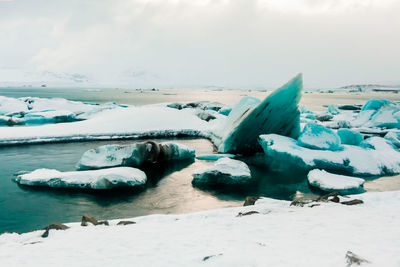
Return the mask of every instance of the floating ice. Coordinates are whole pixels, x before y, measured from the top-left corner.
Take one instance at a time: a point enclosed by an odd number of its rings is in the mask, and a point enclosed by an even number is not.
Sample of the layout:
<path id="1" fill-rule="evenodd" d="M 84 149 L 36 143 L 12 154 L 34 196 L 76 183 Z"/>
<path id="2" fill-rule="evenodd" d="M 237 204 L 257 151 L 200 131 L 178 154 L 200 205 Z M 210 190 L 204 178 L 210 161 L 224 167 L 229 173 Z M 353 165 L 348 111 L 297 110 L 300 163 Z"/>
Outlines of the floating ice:
<path id="1" fill-rule="evenodd" d="M 332 130 L 328 129 L 321 125 L 314 123 L 307 123 L 304 128 L 298 139 L 298 145 L 304 147 L 313 149 L 332 150 L 336 150 L 340 149 L 340 139 L 338 135 L 334 132 Z"/>
<path id="2" fill-rule="evenodd" d="M 328 112 L 333 115 L 336 115 L 340 113 L 338 109 L 337 105 L 329 105 L 328 108 Z"/>
<path id="3" fill-rule="evenodd" d="M 341 143 L 343 144 L 350 145 L 354 145 L 356 146 L 360 144 L 363 140 L 363 135 L 358 132 L 352 130 L 346 129 L 339 129 L 337 132 L 337 134 L 340 138 Z"/>
<path id="4" fill-rule="evenodd" d="M 219 130 L 214 131 L 211 137 L 219 152 L 224 153 L 243 153 L 241 154 L 253 153 L 260 148 L 257 139 L 260 134 L 267 133 L 275 133 L 297 138 L 300 131 L 300 113 L 298 109 L 298 104 L 301 97 L 302 83 L 302 76 L 300 74 L 281 87 L 276 90 L 261 102 L 253 98 L 247 97 L 242 99 L 232 110 L 225 125 Z"/>
<path id="5" fill-rule="evenodd" d="M 372 137 L 364 141 L 359 145 L 363 147 L 346 145 L 342 145 L 343 150 L 335 151 L 310 149 L 299 146 L 295 140 L 291 138 L 274 134 L 260 136 L 259 141 L 266 155 L 265 162 L 272 169 L 276 171 L 288 171 L 297 168 L 304 170 L 308 170 L 316 168 L 321 168 L 330 171 L 338 171 L 358 175 L 376 175 L 395 174 L 400 173 L 400 152 L 394 149 L 390 142 L 381 137 Z"/>
<path id="6" fill-rule="evenodd" d="M 20 184 L 28 186 L 43 186 L 47 187 L 70 188 L 95 189 L 110 189 L 120 187 L 131 187 L 145 184 L 147 180 L 146 174 L 138 169 L 126 167 L 121 167 L 117 168 L 113 168 L 99 170 L 83 171 L 61 172 L 53 169 L 38 169 L 30 173 L 17 176 L 15 181 Z"/>
<path id="7" fill-rule="evenodd" d="M 215 185 L 243 185 L 252 182 L 250 170 L 246 164 L 240 161 L 232 159 L 226 158 L 222 158 L 218 160 L 213 166 L 198 170 L 193 173 L 193 179 L 192 183 L 196 185 L 206 185 L 210 186 Z"/>
<path id="8" fill-rule="evenodd" d="M 399 148 L 400 148 L 400 132 L 397 132 L 391 131 L 387 133 L 387 134 L 383 137 L 388 140 L 393 144 Z"/>
<path id="9" fill-rule="evenodd" d="M 383 128 L 381 127 L 390 128 L 395 128 L 400 129 L 400 104 L 386 100 L 375 100 L 373 99 L 366 102 L 358 116 L 350 123 L 354 127 L 376 127 Z"/>
<path id="10" fill-rule="evenodd" d="M 339 191 L 340 193 L 359 190 L 362 185 L 364 184 L 365 180 L 363 179 L 349 176 L 333 174 L 323 170 L 315 169 L 309 172 L 307 178 L 308 176 L 308 181 L 311 185 L 319 188 L 325 191 Z"/>
<path id="11" fill-rule="evenodd" d="M 116 145 L 118 144 L 100 146 L 100 147 L 86 151 L 82 156 L 78 164 L 78 169 L 92 169 L 105 168 L 119 166 L 139 167 L 147 163 L 156 163 L 164 161 L 173 160 L 193 159 L 195 156 L 195 150 L 185 145 L 171 142 L 165 142 L 158 144 L 154 142 L 146 142 L 144 143 L 140 143 L 129 145 Z"/>

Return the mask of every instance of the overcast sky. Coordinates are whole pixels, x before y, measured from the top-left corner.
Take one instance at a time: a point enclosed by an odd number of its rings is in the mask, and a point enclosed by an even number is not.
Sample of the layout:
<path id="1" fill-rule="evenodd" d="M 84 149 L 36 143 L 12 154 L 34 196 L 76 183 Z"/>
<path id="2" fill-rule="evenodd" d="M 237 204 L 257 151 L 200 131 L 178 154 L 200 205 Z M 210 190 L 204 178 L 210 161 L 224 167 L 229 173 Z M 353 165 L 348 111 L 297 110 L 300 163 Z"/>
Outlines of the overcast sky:
<path id="1" fill-rule="evenodd" d="M 14 82 L 21 83 L 55 81 L 63 82 L 68 81 L 75 85 L 94 84 L 99 86 L 154 87 L 189 87 L 220 86 L 236 88 L 275 87 L 302 71 L 306 87 L 334 87 L 357 83 L 371 83 L 400 84 L 400 0 L 83 0 L 0 0 L 0 82 Z"/>

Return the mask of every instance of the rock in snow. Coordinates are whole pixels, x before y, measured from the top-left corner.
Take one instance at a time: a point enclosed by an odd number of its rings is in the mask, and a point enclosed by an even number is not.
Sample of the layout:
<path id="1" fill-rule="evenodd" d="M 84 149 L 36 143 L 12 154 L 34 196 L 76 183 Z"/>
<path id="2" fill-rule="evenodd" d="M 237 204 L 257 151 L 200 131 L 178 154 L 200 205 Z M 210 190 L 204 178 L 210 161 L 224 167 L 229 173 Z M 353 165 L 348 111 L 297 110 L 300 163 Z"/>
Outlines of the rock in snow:
<path id="1" fill-rule="evenodd" d="M 262 146 L 266 156 L 265 163 L 273 169 L 277 171 L 287 171 L 296 168 L 304 170 L 309 170 L 317 168 L 322 168 L 329 171 L 337 171 L 360 175 L 376 175 L 395 174 L 400 173 L 400 152 L 394 149 L 390 142 L 381 137 L 372 137 L 362 142 L 360 146 L 342 145 L 343 149 L 338 151 L 320 150 L 305 148 L 298 145 L 296 140 L 288 137 L 272 134 L 268 135 L 261 135 L 259 141 Z"/>
<path id="2" fill-rule="evenodd" d="M 340 150 L 340 139 L 338 135 L 334 132 L 332 130 L 328 129 L 321 125 L 314 123 L 309 123 L 305 125 L 305 126 L 297 141 L 300 146 L 309 148 L 313 149 L 330 150 Z"/>
<path id="3" fill-rule="evenodd" d="M 114 144 L 101 146 L 97 148 L 86 151 L 81 158 L 78 164 L 79 169 L 94 169 L 121 166 L 139 167 L 147 163 L 156 163 L 171 160 L 176 160 L 193 159 L 195 156 L 195 150 L 185 145 L 171 142 L 164 142 L 159 144 L 154 142 L 148 141 L 150 142 L 139 143 L 128 145 L 120 145 Z"/>
<path id="4" fill-rule="evenodd" d="M 365 181 L 364 179 L 348 176 L 333 174 L 323 170 L 315 169 L 309 172 L 307 178 L 308 176 L 308 181 L 311 185 L 319 188 L 325 191 L 337 191 L 341 192 L 344 191 L 359 190 L 362 185 L 363 185 Z"/>
<path id="5" fill-rule="evenodd" d="M 300 113 L 298 108 L 298 104 L 301 97 L 302 83 L 302 75 L 299 74 L 282 87 L 276 90 L 260 103 L 250 98 L 246 98 L 233 108 L 227 119 L 227 123 L 219 130 L 215 131 L 211 137 L 213 142 L 221 153 L 237 153 L 246 154 L 253 153 L 260 149 L 257 139 L 260 134 L 274 133 L 297 138 L 300 132 Z"/>
<path id="6" fill-rule="evenodd" d="M 196 185 L 242 185 L 247 184 L 252 181 L 251 176 L 250 170 L 246 164 L 240 161 L 227 158 L 220 158 L 213 166 L 198 170 L 193 173 L 193 179 L 192 183 Z"/>
<path id="7" fill-rule="evenodd" d="M 80 171 L 62 172 L 52 169 L 38 169 L 29 173 L 17 176 L 16 180 L 19 184 L 29 186 L 43 186 L 47 187 L 70 188 L 93 189 L 110 189 L 120 187 L 131 187 L 145 184 L 147 180 L 146 174 L 138 169 L 126 167 L 118 167 L 120 168 L 115 168 L 87 171 Z"/>

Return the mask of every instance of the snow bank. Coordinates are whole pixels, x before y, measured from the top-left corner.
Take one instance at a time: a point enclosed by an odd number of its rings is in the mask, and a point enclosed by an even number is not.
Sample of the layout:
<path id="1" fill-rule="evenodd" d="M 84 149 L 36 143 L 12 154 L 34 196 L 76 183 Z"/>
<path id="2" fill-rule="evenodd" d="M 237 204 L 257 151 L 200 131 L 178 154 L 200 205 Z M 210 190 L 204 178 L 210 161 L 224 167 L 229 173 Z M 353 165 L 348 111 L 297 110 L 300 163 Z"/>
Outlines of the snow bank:
<path id="1" fill-rule="evenodd" d="M 193 174 L 193 179 L 192 183 L 196 185 L 234 185 L 247 184 L 252 181 L 250 171 L 248 167 L 245 163 L 240 161 L 227 158 L 222 158 L 218 160 L 213 166 L 197 170 Z"/>
<path id="2" fill-rule="evenodd" d="M 321 203 L 313 208 L 290 206 L 290 202 L 270 199 L 260 199 L 252 206 L 215 210 L 189 214 L 175 215 L 155 215 L 126 219 L 137 223 L 125 226 L 115 225 L 121 220 L 109 221 L 111 226 L 93 226 L 81 227 L 79 223 L 68 223 L 71 228 L 64 231 L 50 230 L 49 238 L 41 238 L 43 230 L 23 234 L 7 233 L 0 236 L 0 266 L 13 266 L 131 266 L 133 263 L 138 266 L 326 266 L 346 266 L 346 252 L 350 251 L 369 261 L 365 266 L 400 266 L 400 232 L 398 228 L 400 224 L 400 191 L 390 192 L 366 193 L 355 197 L 363 200 L 365 204 L 350 206 L 333 203 Z M 239 212 L 243 213 L 256 210 L 260 213 L 238 217 Z"/>
<path id="3" fill-rule="evenodd" d="M 29 186 L 43 186 L 47 187 L 70 188 L 97 189 L 110 189 L 120 187 L 131 187 L 145 184 L 147 180 L 146 174 L 138 169 L 126 167 L 121 167 L 117 168 L 113 168 L 91 171 L 67 172 L 62 172 L 52 169 L 38 169 L 30 173 L 17 176 L 16 180 L 19 184 Z"/>
<path id="4" fill-rule="evenodd" d="M 348 176 L 333 174 L 323 170 L 315 169 L 309 172 L 308 176 L 308 181 L 311 185 L 319 188 L 325 191 L 337 191 L 341 192 L 343 191 L 358 190 L 363 185 L 365 181 L 364 179 Z"/>
<path id="5" fill-rule="evenodd" d="M 294 167 L 304 170 L 310 170 L 316 168 L 321 168 L 332 171 L 346 172 L 350 174 L 361 175 L 374 175 L 395 174 L 400 173 L 400 152 L 394 149 L 390 142 L 380 137 L 372 137 L 362 142 L 359 146 L 343 145 L 343 150 L 338 151 L 320 150 L 311 149 L 298 146 L 296 140 L 288 137 L 272 134 L 268 135 L 261 135 L 259 141 L 266 155 L 265 164 L 278 171 L 289 170 Z"/>

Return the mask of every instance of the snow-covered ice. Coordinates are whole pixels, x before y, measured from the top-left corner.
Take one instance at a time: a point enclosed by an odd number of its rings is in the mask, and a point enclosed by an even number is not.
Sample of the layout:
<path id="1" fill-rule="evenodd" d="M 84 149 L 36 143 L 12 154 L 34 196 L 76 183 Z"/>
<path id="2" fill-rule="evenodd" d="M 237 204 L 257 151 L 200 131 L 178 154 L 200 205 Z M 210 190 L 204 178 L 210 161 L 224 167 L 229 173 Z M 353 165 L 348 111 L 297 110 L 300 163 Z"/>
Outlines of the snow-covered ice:
<path id="1" fill-rule="evenodd" d="M 46 187 L 69 188 L 92 189 L 110 189 L 120 187 L 131 187 L 145 184 L 147 180 L 146 174 L 139 169 L 127 167 L 119 167 L 117 168 L 113 168 L 98 170 L 62 172 L 52 169 L 38 169 L 30 173 L 19 175 L 15 179 L 19 184 L 29 186 L 42 186 Z"/>
<path id="2" fill-rule="evenodd" d="M 308 176 L 308 181 L 311 185 L 319 188 L 325 191 L 337 191 L 341 193 L 344 191 L 359 190 L 362 185 L 364 184 L 365 180 L 360 178 L 348 176 L 329 173 L 324 170 L 314 169 L 309 172 L 307 178 Z"/>
<path id="3" fill-rule="evenodd" d="M 390 141 L 391 143 L 399 148 L 400 148 L 400 132 L 397 132 L 391 131 L 387 133 L 384 137 L 386 139 Z"/>
<path id="4" fill-rule="evenodd" d="M 347 266 L 345 255 L 350 251 L 369 261 L 365 266 L 400 266 L 400 240 L 400 191 L 368 193 L 352 196 L 362 200 L 364 204 L 353 206 L 348 206 L 330 202 L 311 208 L 305 207 L 290 206 L 290 202 L 265 198 L 258 200 L 254 206 L 221 209 L 189 214 L 175 215 L 155 215 L 126 219 L 137 223 L 125 226 L 117 225 L 120 220 L 109 221 L 111 226 L 91 226 L 83 227 L 78 223 L 68 223 L 70 230 L 50 230 L 49 238 L 41 238 L 43 230 L 24 234 L 8 233 L 0 235 L 0 266 L 7 266 L 129 266 L 133 265 L 142 266 L 333 266 Z M 258 214 L 237 217 L 238 213 L 243 213 L 257 210 Z"/>
<path id="5" fill-rule="evenodd" d="M 307 123 L 303 129 L 297 141 L 299 146 L 305 147 L 313 149 L 330 150 L 340 150 L 340 139 L 338 135 L 330 129 L 324 127 L 324 126 L 314 123 Z"/>
<path id="6" fill-rule="evenodd" d="M 228 158 L 221 158 L 216 161 L 214 165 L 209 167 L 197 170 L 193 174 L 193 179 L 192 183 L 196 185 L 240 185 L 247 184 L 252 182 L 250 170 L 247 165 L 243 162 L 236 160 Z"/>
<path id="7" fill-rule="evenodd" d="M 360 144 L 363 140 L 363 135 L 353 130 L 347 129 L 339 129 L 337 132 L 337 134 L 340 138 L 340 140 L 342 144 L 350 145 L 354 145 L 356 146 Z"/>
<path id="8" fill-rule="evenodd" d="M 229 115 L 225 124 L 221 125 L 221 129 L 216 129 L 211 137 L 213 142 L 221 153 L 253 153 L 259 149 L 259 145 L 256 140 L 260 134 L 270 133 L 274 133 L 297 138 L 300 131 L 300 112 L 297 107 L 301 97 L 301 91 L 303 86 L 302 75 L 300 74 L 294 78 L 280 88 L 276 90 L 268 96 L 260 103 L 256 100 L 249 98 L 245 98 L 234 107 Z"/>
<path id="9" fill-rule="evenodd" d="M 311 149 L 299 146 L 296 140 L 288 137 L 274 134 L 260 136 L 259 141 L 263 149 L 266 156 L 265 163 L 273 169 L 277 171 L 286 171 L 296 167 L 305 170 L 309 170 L 317 168 L 322 168 L 331 171 L 339 171 L 357 175 L 374 175 L 395 174 L 400 173 L 400 152 L 395 149 L 390 142 L 383 138 L 377 137 L 372 137 L 365 140 L 358 146 L 346 145 L 342 145 L 343 149 L 338 151 L 321 150 Z"/>
<path id="10" fill-rule="evenodd" d="M 108 103 L 100 105 L 75 101 L 71 101 L 60 98 L 43 98 L 31 97 L 15 98 L 0 96 L 0 116 L 8 117 L 8 125 L 23 124 L 39 124 L 52 123 L 67 122 L 87 119 L 102 111 L 121 108 L 124 106 L 113 103 Z"/>
<path id="11" fill-rule="evenodd" d="M 0 134 L 0 145 L 50 142 L 65 141 L 90 140 L 110 140 L 118 138 L 161 137 L 171 137 L 179 135 L 204 136 L 213 124 L 207 122 L 200 119 L 195 115 L 195 111 L 191 109 L 178 110 L 159 105 L 148 105 L 150 106 L 121 108 L 103 111 L 86 120 L 77 122 L 53 124 L 25 127 L 2 127 Z M 218 123 L 217 119 L 211 122 Z M 221 117 L 227 118 L 222 115 Z"/>
<path id="12" fill-rule="evenodd" d="M 78 164 L 77 163 L 79 169 L 94 169 L 121 166 L 139 167 L 147 163 L 156 163 L 171 160 L 176 160 L 193 159 L 195 156 L 195 150 L 185 145 L 172 142 L 164 142 L 160 143 L 152 142 L 146 142 L 142 143 L 138 143 L 129 145 L 120 145 L 114 144 L 101 146 L 87 151 L 83 154 Z"/>

